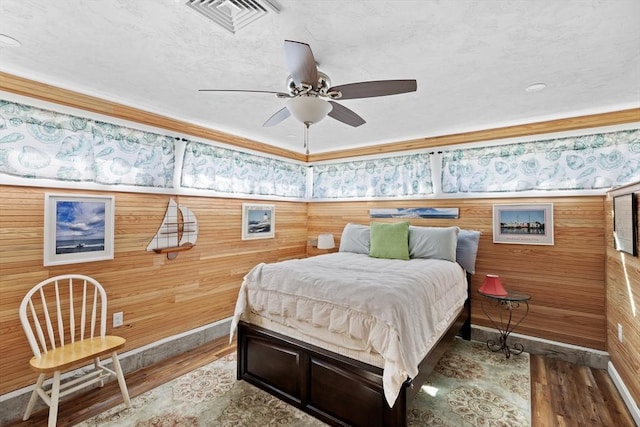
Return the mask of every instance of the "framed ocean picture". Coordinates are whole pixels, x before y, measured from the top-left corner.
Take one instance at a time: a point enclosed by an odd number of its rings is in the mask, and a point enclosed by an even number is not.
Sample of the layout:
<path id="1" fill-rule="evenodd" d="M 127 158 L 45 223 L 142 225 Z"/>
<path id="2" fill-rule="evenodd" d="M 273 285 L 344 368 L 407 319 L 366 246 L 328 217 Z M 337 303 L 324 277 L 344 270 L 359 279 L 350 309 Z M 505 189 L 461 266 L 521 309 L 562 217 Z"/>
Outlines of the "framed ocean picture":
<path id="1" fill-rule="evenodd" d="M 50 194 L 45 194 L 44 266 L 108 260 L 113 259 L 114 255 L 114 196 L 79 195 L 65 194 Z"/>
<path id="2" fill-rule="evenodd" d="M 275 234 L 275 206 L 270 204 L 262 204 L 242 203 L 242 240 L 262 239 L 269 238 L 274 238 Z"/>
<path id="3" fill-rule="evenodd" d="M 459 218 L 459 208 L 445 208 L 423 207 L 414 207 L 412 208 L 374 208 L 369 210 L 370 217 L 373 218 L 436 218 L 455 219 Z"/>
<path id="4" fill-rule="evenodd" d="M 554 245 L 553 204 L 505 204 L 493 205 L 493 243 L 499 243 L 541 245 Z"/>

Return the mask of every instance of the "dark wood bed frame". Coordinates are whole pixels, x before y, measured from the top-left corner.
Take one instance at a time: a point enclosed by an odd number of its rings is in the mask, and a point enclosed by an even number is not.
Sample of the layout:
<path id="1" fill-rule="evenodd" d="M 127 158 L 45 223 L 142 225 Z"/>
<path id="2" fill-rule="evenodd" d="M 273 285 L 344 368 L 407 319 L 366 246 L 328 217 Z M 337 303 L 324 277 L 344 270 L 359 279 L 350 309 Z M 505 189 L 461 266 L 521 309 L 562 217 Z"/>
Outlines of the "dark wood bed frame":
<path id="1" fill-rule="evenodd" d="M 259 387 L 282 400 L 333 426 L 384 427 L 405 427 L 407 422 L 407 405 L 418 391 L 439 360 L 452 344 L 456 335 L 461 334 L 464 339 L 470 340 L 470 291 L 467 300 L 457 318 L 419 365 L 419 373 L 415 378 L 406 381 L 393 407 L 389 407 L 384 396 L 382 381 L 383 369 L 329 351 L 245 322 L 239 323 L 237 347 L 238 354 L 237 377 Z M 467 283 L 470 288 L 470 275 L 467 275 Z"/>

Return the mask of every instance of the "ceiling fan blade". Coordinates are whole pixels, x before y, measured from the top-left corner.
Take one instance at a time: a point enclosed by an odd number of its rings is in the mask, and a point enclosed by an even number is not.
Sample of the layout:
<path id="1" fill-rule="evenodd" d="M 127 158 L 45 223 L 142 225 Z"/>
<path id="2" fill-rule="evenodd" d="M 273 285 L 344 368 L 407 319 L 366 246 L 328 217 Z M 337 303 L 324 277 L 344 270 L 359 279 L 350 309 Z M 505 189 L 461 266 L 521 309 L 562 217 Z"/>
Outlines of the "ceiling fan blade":
<path id="1" fill-rule="evenodd" d="M 365 123 L 366 123 L 364 119 L 354 112 L 348 108 L 341 105 L 333 101 L 329 101 L 333 108 L 328 114 L 331 117 L 337 120 L 354 127 L 357 127 Z"/>
<path id="2" fill-rule="evenodd" d="M 290 116 L 290 112 L 287 107 L 283 107 L 283 108 L 279 110 L 275 113 L 268 119 L 264 122 L 263 127 L 270 127 L 275 125 L 283 121 L 289 117 Z"/>
<path id="3" fill-rule="evenodd" d="M 384 80 L 382 81 L 377 81 L 361 82 L 332 87 L 327 91 L 340 91 L 342 95 L 339 99 L 352 99 L 385 96 L 416 91 L 417 87 L 417 80 Z"/>
<path id="4" fill-rule="evenodd" d="M 308 44 L 289 40 L 285 40 L 284 48 L 287 67 L 296 85 L 299 86 L 303 83 L 310 85 L 317 90 L 318 82 L 318 78 L 316 62 L 310 47 Z"/>
<path id="5" fill-rule="evenodd" d="M 255 93 L 263 93 L 276 94 L 280 98 L 288 98 L 292 96 L 286 93 L 274 91 L 258 90 L 252 90 L 230 89 L 200 89 L 197 91 L 204 92 L 232 92 Z"/>

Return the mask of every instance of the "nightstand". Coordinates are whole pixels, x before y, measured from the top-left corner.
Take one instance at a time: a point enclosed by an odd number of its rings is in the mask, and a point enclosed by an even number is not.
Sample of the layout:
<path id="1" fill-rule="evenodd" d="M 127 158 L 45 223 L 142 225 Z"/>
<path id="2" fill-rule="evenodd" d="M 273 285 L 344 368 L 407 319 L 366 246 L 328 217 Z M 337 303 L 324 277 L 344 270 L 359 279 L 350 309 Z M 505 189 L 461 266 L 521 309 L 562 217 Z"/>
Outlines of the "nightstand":
<path id="1" fill-rule="evenodd" d="M 480 300 L 482 310 L 499 333 L 499 342 L 489 339 L 486 346 L 492 351 L 496 352 L 502 350 L 508 359 L 512 354 L 517 355 L 524 351 L 524 346 L 519 343 L 514 343 L 511 347 L 508 343 L 509 336 L 518 325 L 522 322 L 529 312 L 529 301 L 532 297 L 524 292 L 507 292 L 507 296 L 495 295 L 478 292 L 482 297 Z M 487 311 L 485 304 L 494 309 L 497 314 L 492 317 Z M 516 312 L 514 319 L 514 311 Z"/>

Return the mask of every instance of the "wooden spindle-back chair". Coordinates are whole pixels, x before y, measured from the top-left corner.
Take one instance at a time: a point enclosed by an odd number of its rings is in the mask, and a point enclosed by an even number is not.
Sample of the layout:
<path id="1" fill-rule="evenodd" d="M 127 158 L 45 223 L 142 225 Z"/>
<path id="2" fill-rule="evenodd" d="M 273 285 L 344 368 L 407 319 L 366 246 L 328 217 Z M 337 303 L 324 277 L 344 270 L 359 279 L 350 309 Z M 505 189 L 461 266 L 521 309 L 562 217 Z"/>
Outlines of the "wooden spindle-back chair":
<path id="1" fill-rule="evenodd" d="M 117 351 L 124 347 L 126 341 L 122 337 L 106 335 L 107 309 L 107 301 L 106 292 L 99 282 L 88 276 L 76 274 L 66 274 L 44 280 L 32 288 L 23 299 L 19 309 L 20 320 L 34 356 L 30 361 L 31 368 L 40 374 L 22 420 L 28 420 L 39 395 L 49 407 L 48 427 L 56 426 L 59 399 L 67 395 L 94 384 L 103 385 L 106 378 L 113 375 L 117 378 L 125 405 L 131 406 L 125 379 L 118 358 Z M 61 383 L 61 373 L 82 366 L 88 362 L 93 362 L 93 367 L 89 370 L 83 369 L 81 374 Z M 111 356 L 113 370 L 105 366 L 100 358 L 107 355 Z M 45 377 L 53 373 L 53 382 L 49 385 L 44 385 Z"/>

